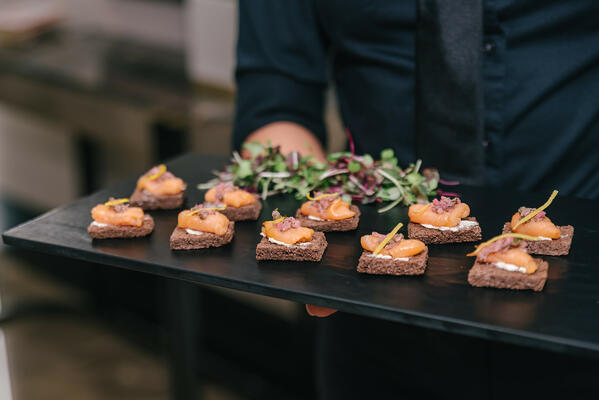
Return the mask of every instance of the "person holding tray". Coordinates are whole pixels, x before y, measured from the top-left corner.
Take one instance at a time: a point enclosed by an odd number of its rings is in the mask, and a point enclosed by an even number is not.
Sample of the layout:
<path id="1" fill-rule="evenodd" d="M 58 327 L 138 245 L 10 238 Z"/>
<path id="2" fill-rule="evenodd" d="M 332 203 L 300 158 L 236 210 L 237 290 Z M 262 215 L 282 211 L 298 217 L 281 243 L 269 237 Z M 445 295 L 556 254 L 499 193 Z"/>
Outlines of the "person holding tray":
<path id="1" fill-rule="evenodd" d="M 385 148 L 392 148 L 401 164 L 408 164 L 421 157 L 424 166 L 437 167 L 443 177 L 469 184 L 505 187 L 510 190 L 549 190 L 558 188 L 562 194 L 588 198 L 599 198 L 599 104 L 594 95 L 599 89 L 599 27 L 595 17 L 599 12 L 599 2 L 566 2 L 558 4 L 536 0 L 505 2 L 419 0 L 412 2 L 390 1 L 240 0 L 236 79 L 238 91 L 233 146 L 253 141 L 278 145 L 284 153 L 295 151 L 325 158 L 326 134 L 323 112 L 327 85 L 334 85 L 344 125 L 352 133 L 357 153 L 376 153 Z M 320 393 L 325 399 L 376 398 L 494 398 L 571 396 L 573 386 L 577 393 L 599 392 L 595 362 L 342 313 L 311 306 L 312 313 L 331 316 L 321 320 L 318 352 Z"/>

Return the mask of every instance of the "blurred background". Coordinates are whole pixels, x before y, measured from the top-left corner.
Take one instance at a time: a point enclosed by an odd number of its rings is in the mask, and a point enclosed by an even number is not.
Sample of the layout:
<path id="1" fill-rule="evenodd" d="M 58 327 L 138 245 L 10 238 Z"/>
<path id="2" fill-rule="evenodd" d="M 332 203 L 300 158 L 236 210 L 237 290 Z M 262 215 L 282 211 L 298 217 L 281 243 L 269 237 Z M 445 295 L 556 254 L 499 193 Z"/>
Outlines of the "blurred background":
<path id="1" fill-rule="evenodd" d="M 0 231 L 126 177 L 136 175 L 163 160 L 188 151 L 229 155 L 235 95 L 233 78 L 237 4 L 235 0 L 0 0 Z M 0 399 L 169 399 L 166 313 L 164 302 L 165 281 L 151 276 L 14 250 L 0 244 Z M 313 354 L 315 324 L 298 304 L 213 288 L 201 288 L 197 302 L 202 328 L 197 340 L 201 357 L 197 383 L 205 399 L 307 399 L 315 397 Z M 332 95 L 328 96 L 326 116 L 329 134 L 329 150 L 342 149 L 345 141 Z"/>

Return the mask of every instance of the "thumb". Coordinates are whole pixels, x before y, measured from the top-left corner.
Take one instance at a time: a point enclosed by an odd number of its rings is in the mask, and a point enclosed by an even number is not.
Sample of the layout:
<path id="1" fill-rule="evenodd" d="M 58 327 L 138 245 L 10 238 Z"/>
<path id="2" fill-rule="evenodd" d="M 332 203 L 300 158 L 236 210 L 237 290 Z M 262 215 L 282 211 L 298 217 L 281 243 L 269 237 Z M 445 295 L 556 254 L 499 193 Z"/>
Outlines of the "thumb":
<path id="1" fill-rule="evenodd" d="M 307 313 L 311 316 L 322 317 L 327 317 L 338 311 L 335 309 L 307 304 L 306 305 L 306 309 Z"/>

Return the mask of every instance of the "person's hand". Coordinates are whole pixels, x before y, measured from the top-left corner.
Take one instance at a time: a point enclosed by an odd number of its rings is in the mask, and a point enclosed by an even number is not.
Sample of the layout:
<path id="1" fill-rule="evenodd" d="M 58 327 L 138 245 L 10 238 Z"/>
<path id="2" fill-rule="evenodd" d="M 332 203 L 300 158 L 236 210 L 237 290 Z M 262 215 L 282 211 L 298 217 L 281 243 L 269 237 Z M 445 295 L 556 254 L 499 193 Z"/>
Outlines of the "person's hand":
<path id="1" fill-rule="evenodd" d="M 326 158 L 325 152 L 321 144 L 314 134 L 299 124 L 283 121 L 278 122 L 274 122 L 264 126 L 250 134 L 244 142 L 252 142 L 256 141 L 265 144 L 269 142 L 274 146 L 280 146 L 281 153 L 286 154 L 296 151 L 303 155 L 312 155 L 319 161 L 324 161 Z M 243 151 L 242 156 L 247 156 Z"/>
<path id="2" fill-rule="evenodd" d="M 306 309 L 307 313 L 311 316 L 320 317 L 327 317 L 331 315 L 336 312 L 338 311 L 335 309 L 319 306 L 314 305 L 306 304 Z"/>

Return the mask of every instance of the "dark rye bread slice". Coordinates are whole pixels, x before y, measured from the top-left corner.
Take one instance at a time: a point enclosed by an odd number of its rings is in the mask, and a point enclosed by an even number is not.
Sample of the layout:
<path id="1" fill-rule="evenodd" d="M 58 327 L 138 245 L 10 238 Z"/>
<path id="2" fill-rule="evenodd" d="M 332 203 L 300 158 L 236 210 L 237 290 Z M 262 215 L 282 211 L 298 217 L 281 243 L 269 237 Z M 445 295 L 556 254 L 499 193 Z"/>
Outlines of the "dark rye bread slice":
<path id="1" fill-rule="evenodd" d="M 298 245 L 286 246 L 270 242 L 266 237 L 263 237 L 256 247 L 256 259 L 259 260 L 297 261 L 312 261 L 316 262 L 321 260 L 325 250 L 328 244 L 325 237 L 324 233 L 320 232 L 315 232 L 311 241 L 308 245 L 302 246 Z"/>
<path id="2" fill-rule="evenodd" d="M 142 237 L 151 234 L 154 228 L 154 219 L 149 215 L 144 215 L 143 223 L 140 227 L 132 226 L 120 226 L 114 225 L 98 226 L 93 224 L 93 221 L 88 227 L 88 234 L 94 239 L 124 238 L 129 238 Z"/>
<path id="3" fill-rule="evenodd" d="M 260 200 L 258 195 L 254 195 L 256 200 L 252 203 L 245 206 L 239 207 L 234 207 L 228 206 L 223 210 L 218 212 L 224 215 L 230 220 L 234 221 L 257 220 L 259 216 L 262 209 L 262 204 Z"/>
<path id="4" fill-rule="evenodd" d="M 426 268 L 428 256 L 428 248 L 425 248 L 422 252 L 414 256 L 410 257 L 408 261 L 405 261 L 397 259 L 388 259 L 378 258 L 370 256 L 373 253 L 369 251 L 363 251 L 358 263 L 357 270 L 358 272 L 370 274 L 399 275 L 420 275 L 424 274 Z"/>
<path id="5" fill-rule="evenodd" d="M 302 226 L 323 232 L 338 231 L 348 231 L 357 229 L 361 213 L 359 209 L 356 205 L 351 205 L 350 210 L 355 212 L 354 217 L 342 220 L 334 221 L 324 220 L 326 221 L 317 221 L 309 218 L 301 213 L 301 209 L 298 209 L 296 213 L 295 218 L 299 220 Z"/>
<path id="6" fill-rule="evenodd" d="M 129 200 L 131 205 L 134 206 L 140 207 L 145 210 L 153 210 L 162 209 L 166 210 L 173 209 L 177 209 L 182 207 L 184 199 L 184 191 L 175 195 L 160 195 L 152 194 L 143 190 L 136 188 Z"/>
<path id="7" fill-rule="evenodd" d="M 567 255 L 569 252 L 574 232 L 573 226 L 570 225 L 566 226 L 558 226 L 562 234 L 559 239 L 532 241 L 525 241 L 527 248 L 527 252 L 531 254 L 556 256 Z M 512 233 L 511 227 L 509 222 L 505 222 L 503 229 L 503 233 Z"/>
<path id="8" fill-rule="evenodd" d="M 508 271 L 497 267 L 492 264 L 476 262 L 469 272 L 468 277 L 468 281 L 472 286 L 479 287 L 489 287 L 505 289 L 541 291 L 545 285 L 548 275 L 548 263 L 540 259 L 534 259 L 539 268 L 532 274 L 527 274 L 516 271 Z"/>
<path id="9" fill-rule="evenodd" d="M 200 235 L 190 234 L 183 228 L 176 227 L 172 233 L 170 239 L 170 248 L 173 250 L 186 250 L 199 249 L 213 247 L 219 247 L 227 244 L 231 242 L 234 235 L 234 222 L 230 220 L 227 232 L 223 235 L 219 235 L 212 233 L 204 232 Z"/>
<path id="10" fill-rule="evenodd" d="M 420 240 L 426 244 L 439 244 L 465 242 L 474 242 L 482 240 L 482 236 L 480 224 L 465 229 L 459 230 L 455 232 L 451 231 L 443 231 L 431 228 L 427 228 L 419 224 L 410 222 L 408 225 L 408 237 L 411 239 L 416 239 Z M 473 217 L 469 217 L 464 220 L 473 221 L 478 221 Z"/>

